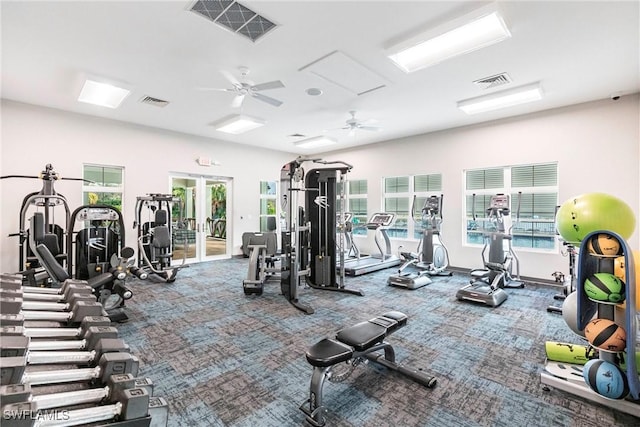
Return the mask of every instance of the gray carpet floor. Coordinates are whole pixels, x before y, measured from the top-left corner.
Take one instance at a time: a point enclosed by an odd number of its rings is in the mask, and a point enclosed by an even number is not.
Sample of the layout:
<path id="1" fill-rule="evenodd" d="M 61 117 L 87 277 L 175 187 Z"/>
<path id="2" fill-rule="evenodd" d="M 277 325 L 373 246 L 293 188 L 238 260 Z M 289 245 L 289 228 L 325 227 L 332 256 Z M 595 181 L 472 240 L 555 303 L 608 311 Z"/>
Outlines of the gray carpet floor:
<path id="1" fill-rule="evenodd" d="M 409 316 L 407 324 L 387 339 L 395 348 L 397 362 L 437 377 L 438 385 L 430 390 L 396 373 L 372 364 L 360 366 L 345 382 L 324 384 L 324 398 L 329 426 L 461 426 L 573 426 L 577 427 L 640 426 L 640 409 L 636 418 L 557 390 L 544 391 L 539 378 L 545 359 L 544 346 L 545 340 L 580 342 L 565 324 L 561 316 L 545 311 L 557 290 L 541 286 L 528 286 L 524 289 L 508 289 L 509 299 L 498 309 L 455 300 L 455 291 L 469 281 L 465 275 L 435 278 L 430 285 L 413 291 L 385 285 L 392 269 L 346 279 L 347 287 L 364 290 L 365 296 L 300 288 L 300 300 L 313 306 L 315 313 L 308 316 L 289 305 L 281 294 L 279 282 L 268 283 L 262 296 L 245 296 L 241 283 L 247 273 L 248 259 L 234 259 L 195 264 L 179 272 L 176 282 L 132 281 L 135 297 L 127 303 L 128 322 L 117 326 L 121 335 L 141 361 L 141 374 L 155 381 L 155 394 L 166 398 L 170 407 L 169 426 L 302 426 L 306 417 L 298 408 L 308 397 L 312 368 L 303 355 L 312 344 L 340 329 L 395 309 Z"/>

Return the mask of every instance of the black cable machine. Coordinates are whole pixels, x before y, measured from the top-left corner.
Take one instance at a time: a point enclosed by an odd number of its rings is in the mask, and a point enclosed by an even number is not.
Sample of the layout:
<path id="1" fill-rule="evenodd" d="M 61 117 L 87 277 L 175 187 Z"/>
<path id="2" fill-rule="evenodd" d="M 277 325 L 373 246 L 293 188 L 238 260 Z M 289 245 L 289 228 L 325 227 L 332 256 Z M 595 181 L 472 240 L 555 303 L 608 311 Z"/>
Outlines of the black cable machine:
<path id="1" fill-rule="evenodd" d="M 83 205 L 72 212 L 70 219 L 70 227 L 67 234 L 67 247 L 69 251 L 67 258 L 67 269 L 70 276 L 82 280 L 89 280 L 109 271 L 113 276 L 113 280 L 108 284 L 96 290 L 98 300 L 105 308 L 113 321 L 123 321 L 128 318 L 122 311 L 125 306 L 125 301 L 131 298 L 133 294 L 125 285 L 129 273 L 136 275 L 139 279 L 146 279 L 146 274 L 131 264 L 135 253 L 132 248 L 125 247 L 125 226 L 121 212 L 114 207 L 107 205 Z"/>
<path id="2" fill-rule="evenodd" d="M 304 283 L 315 289 L 343 292 L 363 296 L 363 291 L 347 289 L 344 284 L 344 234 L 336 241 L 336 220 L 339 208 L 342 228 L 344 224 L 343 206 L 338 200 L 345 201 L 344 192 L 346 181 L 346 174 L 352 169 L 351 165 L 341 161 L 326 161 L 302 157 L 298 158 L 284 165 L 281 171 L 281 206 L 283 214 L 281 270 L 281 292 L 293 306 L 308 314 L 312 314 L 314 309 L 298 300 L 298 287 Z M 341 166 L 310 170 L 306 175 L 301 165 L 306 162 L 328 165 L 337 164 Z M 299 192 L 305 192 L 305 208 L 299 205 Z M 340 200 L 337 194 L 337 182 L 342 182 Z M 336 268 L 336 248 L 340 261 Z"/>
<path id="3" fill-rule="evenodd" d="M 19 237 L 19 252 L 18 271 L 28 271 L 32 272 L 26 276 L 29 280 L 31 285 L 36 285 L 43 277 L 39 274 L 33 274 L 39 266 L 38 262 L 29 246 L 29 234 L 28 225 L 30 208 L 34 207 L 43 213 L 45 234 L 43 243 L 47 246 L 58 262 L 63 266 L 67 257 L 65 245 L 65 234 L 69 228 L 70 210 L 65 197 L 61 194 L 57 193 L 54 187 L 54 183 L 59 180 L 88 181 L 81 178 L 62 178 L 51 164 L 47 164 L 38 176 L 26 175 L 9 175 L 0 177 L 0 179 L 18 178 L 37 179 L 42 180 L 42 188 L 37 192 L 29 193 L 22 201 L 19 217 L 19 231 L 9 235 Z M 61 220 L 60 214 L 56 215 L 56 211 L 63 211 Z"/>
<path id="4" fill-rule="evenodd" d="M 188 235 L 184 233 L 183 259 L 180 265 L 172 266 L 174 240 L 178 240 L 178 234 L 174 232 L 174 225 L 172 219 L 172 205 L 181 203 L 180 199 L 170 194 L 159 194 L 155 193 L 137 197 L 135 209 L 135 220 L 133 226 L 137 231 L 138 249 L 137 266 L 149 275 L 168 283 L 174 282 L 177 274 L 180 269 L 187 267 L 186 262 L 188 247 Z M 147 220 L 143 221 L 143 211 L 146 207 L 149 214 Z"/>

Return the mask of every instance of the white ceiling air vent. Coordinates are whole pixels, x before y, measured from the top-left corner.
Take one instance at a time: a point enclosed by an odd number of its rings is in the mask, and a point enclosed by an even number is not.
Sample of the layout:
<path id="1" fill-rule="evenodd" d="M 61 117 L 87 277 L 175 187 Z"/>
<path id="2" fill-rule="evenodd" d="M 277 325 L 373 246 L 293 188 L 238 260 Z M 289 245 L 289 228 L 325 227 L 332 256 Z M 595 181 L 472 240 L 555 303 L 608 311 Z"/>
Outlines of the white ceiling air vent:
<path id="1" fill-rule="evenodd" d="M 158 107 L 164 107 L 168 105 L 169 101 L 164 100 L 156 98 L 149 96 L 144 96 L 140 101 L 141 103 L 146 104 L 152 105 Z"/>
<path id="2" fill-rule="evenodd" d="M 227 29 L 244 36 L 255 42 L 257 40 L 271 30 L 276 27 L 276 24 L 236 1 L 234 0 L 197 0 L 189 10 L 200 15 Z"/>
<path id="3" fill-rule="evenodd" d="M 495 75 L 476 80 L 473 83 L 483 89 L 488 89 L 492 88 L 513 82 L 507 73 L 501 73 L 496 75 Z"/>

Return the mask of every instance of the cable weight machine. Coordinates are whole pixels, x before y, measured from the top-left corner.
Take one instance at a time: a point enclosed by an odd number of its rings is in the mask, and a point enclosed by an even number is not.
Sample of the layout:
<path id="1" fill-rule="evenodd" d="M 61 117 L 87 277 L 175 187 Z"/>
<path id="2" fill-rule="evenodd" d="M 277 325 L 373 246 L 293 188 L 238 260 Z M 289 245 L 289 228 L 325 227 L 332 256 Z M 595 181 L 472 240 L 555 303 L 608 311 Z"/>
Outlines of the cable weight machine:
<path id="1" fill-rule="evenodd" d="M 293 306 L 308 314 L 312 314 L 314 309 L 298 300 L 297 288 L 304 283 L 315 289 L 337 291 L 363 296 L 363 292 L 359 290 L 347 289 L 344 283 L 344 234 L 340 232 L 336 243 L 337 222 L 340 221 L 343 229 L 345 217 L 343 210 L 344 192 L 346 176 L 353 166 L 341 161 L 327 161 L 301 157 L 284 165 L 281 171 L 281 206 L 283 214 L 281 276 L 281 292 Z M 306 161 L 330 166 L 325 168 L 313 169 L 306 174 L 302 166 Z M 300 204 L 300 192 L 304 192 L 304 209 Z M 341 183 L 341 193 L 337 194 L 337 182 Z M 336 255 L 341 259 L 336 266 Z"/>

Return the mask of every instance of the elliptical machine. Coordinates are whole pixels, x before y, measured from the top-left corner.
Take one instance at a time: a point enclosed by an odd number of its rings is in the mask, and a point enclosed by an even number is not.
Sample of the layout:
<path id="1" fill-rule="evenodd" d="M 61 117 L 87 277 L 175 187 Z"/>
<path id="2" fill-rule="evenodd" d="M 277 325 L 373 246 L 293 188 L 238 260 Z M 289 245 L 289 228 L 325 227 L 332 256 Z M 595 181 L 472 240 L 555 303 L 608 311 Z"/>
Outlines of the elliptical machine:
<path id="1" fill-rule="evenodd" d="M 524 288 L 524 283 L 520 280 L 519 269 L 519 260 L 512 246 L 512 225 L 506 231 L 504 218 L 510 214 L 510 199 L 508 195 L 502 194 L 491 195 L 490 206 L 486 209 L 488 221 L 495 223 L 496 230 L 484 234 L 485 243 L 482 252 L 482 256 L 484 268 L 472 270 L 470 284 L 458 290 L 456 294 L 456 299 L 483 303 L 492 307 L 496 307 L 502 304 L 508 298 L 508 294 L 502 289 L 507 288 Z M 521 193 L 518 193 L 518 205 L 516 213 L 516 223 L 519 218 Z M 475 221 L 475 194 L 473 194 L 473 217 Z M 511 275 L 515 263 L 516 274 L 515 278 Z M 506 241 L 508 249 L 504 248 Z M 488 257 L 485 255 L 488 249 Z"/>
<path id="2" fill-rule="evenodd" d="M 405 261 L 398 270 L 398 274 L 390 276 L 387 285 L 407 288 L 413 290 L 432 283 L 430 276 L 452 276 L 451 272 L 447 270 L 449 257 L 448 251 L 441 238 L 440 232 L 443 218 L 442 214 L 443 194 L 439 196 L 435 195 L 430 196 L 426 199 L 422 208 L 422 220 L 424 227 L 422 238 L 419 243 L 417 253 L 411 252 L 402 252 L 401 254 Z M 408 266 L 414 266 L 420 271 L 403 272 Z M 412 207 L 412 217 L 414 217 L 416 196 L 414 196 Z"/>

